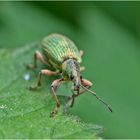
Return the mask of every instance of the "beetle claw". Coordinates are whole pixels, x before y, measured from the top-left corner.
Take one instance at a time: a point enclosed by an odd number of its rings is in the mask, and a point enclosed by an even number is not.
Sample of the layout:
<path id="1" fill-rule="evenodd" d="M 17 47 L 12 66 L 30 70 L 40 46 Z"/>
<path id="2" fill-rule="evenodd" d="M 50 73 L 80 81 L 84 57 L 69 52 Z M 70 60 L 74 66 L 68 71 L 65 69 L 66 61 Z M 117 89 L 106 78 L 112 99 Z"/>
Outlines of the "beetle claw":
<path id="1" fill-rule="evenodd" d="M 54 117 L 56 115 L 57 111 L 53 111 L 50 113 L 50 117 Z"/>

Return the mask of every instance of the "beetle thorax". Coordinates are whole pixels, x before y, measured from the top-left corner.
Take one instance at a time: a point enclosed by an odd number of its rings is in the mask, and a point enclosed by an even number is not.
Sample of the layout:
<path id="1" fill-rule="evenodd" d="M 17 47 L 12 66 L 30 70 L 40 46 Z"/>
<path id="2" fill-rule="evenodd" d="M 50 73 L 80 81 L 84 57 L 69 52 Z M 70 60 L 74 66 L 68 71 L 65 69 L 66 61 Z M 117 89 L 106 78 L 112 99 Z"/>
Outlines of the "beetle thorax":
<path id="1" fill-rule="evenodd" d="M 72 80 L 72 77 L 76 78 L 79 77 L 80 73 L 80 67 L 77 61 L 73 59 L 68 59 L 64 61 L 62 65 L 62 74 L 65 80 Z"/>

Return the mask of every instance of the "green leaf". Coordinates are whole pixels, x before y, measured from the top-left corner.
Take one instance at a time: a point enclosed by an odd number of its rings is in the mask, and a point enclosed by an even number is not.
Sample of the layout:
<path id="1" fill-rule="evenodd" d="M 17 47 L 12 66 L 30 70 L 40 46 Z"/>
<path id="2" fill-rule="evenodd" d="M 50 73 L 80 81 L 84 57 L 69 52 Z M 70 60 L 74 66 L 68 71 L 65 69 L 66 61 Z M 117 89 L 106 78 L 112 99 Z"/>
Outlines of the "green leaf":
<path id="1" fill-rule="evenodd" d="M 55 104 L 53 99 L 50 93 L 49 89 L 51 78 L 48 78 L 48 80 L 43 79 L 42 87 L 36 91 L 29 91 L 26 87 L 36 82 L 37 74 L 39 68 L 36 72 L 30 71 L 25 69 L 25 64 L 32 62 L 31 59 L 35 50 L 37 45 L 33 44 L 22 47 L 19 49 L 0 49 L 0 71 L 1 75 L 0 86 L 0 138 L 7 138 L 5 139 L 11 138 L 15 139 L 16 138 L 57 138 L 98 138 L 97 134 L 102 133 L 102 127 L 100 126 L 83 122 L 76 116 L 65 114 L 63 113 L 63 109 L 65 105 L 66 100 L 65 96 L 58 96 L 61 103 L 61 107 L 58 114 L 54 118 L 50 118 L 49 116 Z M 29 74 L 31 79 L 26 81 L 24 78 L 25 74 Z"/>

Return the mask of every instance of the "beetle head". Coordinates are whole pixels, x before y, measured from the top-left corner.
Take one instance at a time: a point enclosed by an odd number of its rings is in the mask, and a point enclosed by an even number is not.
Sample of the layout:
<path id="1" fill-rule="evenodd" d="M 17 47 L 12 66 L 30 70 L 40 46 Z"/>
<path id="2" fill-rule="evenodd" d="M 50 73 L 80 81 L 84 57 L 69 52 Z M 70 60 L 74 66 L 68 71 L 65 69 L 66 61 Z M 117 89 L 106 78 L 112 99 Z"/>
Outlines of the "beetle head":
<path id="1" fill-rule="evenodd" d="M 73 88 L 75 91 L 79 91 L 80 86 L 81 82 L 80 77 L 80 67 L 77 61 L 72 59 L 67 59 L 69 60 L 64 61 L 62 65 L 62 69 L 64 78 L 67 77 L 65 78 L 73 82 Z"/>
<path id="2" fill-rule="evenodd" d="M 80 78 L 79 74 L 80 75 L 78 71 L 74 70 L 72 70 L 72 72 L 70 74 L 69 78 L 73 83 L 73 90 L 78 91 L 79 91 L 81 82 Z"/>

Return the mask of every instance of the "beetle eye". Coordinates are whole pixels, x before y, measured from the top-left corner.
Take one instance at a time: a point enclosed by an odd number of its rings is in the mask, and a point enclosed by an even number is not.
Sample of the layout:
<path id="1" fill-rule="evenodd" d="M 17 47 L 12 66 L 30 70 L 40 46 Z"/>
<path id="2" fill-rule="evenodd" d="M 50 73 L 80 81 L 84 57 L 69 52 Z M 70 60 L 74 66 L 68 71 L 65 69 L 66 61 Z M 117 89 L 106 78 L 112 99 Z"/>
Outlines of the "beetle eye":
<path id="1" fill-rule="evenodd" d="M 74 76 L 72 74 L 70 77 L 70 80 L 73 80 L 74 78 Z"/>

